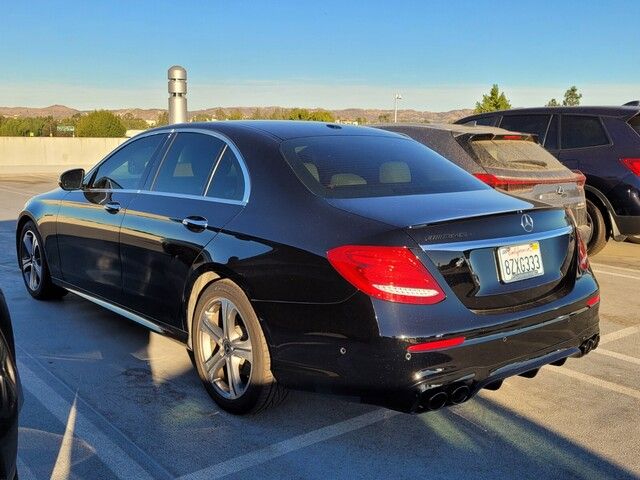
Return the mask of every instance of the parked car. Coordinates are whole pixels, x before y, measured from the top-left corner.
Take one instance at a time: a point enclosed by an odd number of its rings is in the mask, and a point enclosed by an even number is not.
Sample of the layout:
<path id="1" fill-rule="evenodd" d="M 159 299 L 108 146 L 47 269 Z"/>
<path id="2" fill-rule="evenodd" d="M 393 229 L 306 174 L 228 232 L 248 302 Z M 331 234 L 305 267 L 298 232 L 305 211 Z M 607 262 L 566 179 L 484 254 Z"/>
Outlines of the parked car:
<path id="1" fill-rule="evenodd" d="M 584 187 L 585 177 L 578 171 L 573 172 L 564 166 L 538 143 L 535 136 L 493 127 L 478 126 L 419 124 L 391 124 L 376 127 L 406 135 L 430 148 L 497 190 L 525 199 L 571 209 L 573 213 L 583 238 L 589 240 L 592 231 L 587 221 Z"/>
<path id="2" fill-rule="evenodd" d="M 640 235 L 640 102 L 631 102 L 623 106 L 603 107 L 580 106 L 576 107 L 552 107 L 516 109 L 469 116 L 455 122 L 460 124 L 498 126 L 502 128 L 536 134 L 542 144 L 568 168 L 581 170 L 586 176 L 587 219 L 592 227 L 592 235 L 588 242 L 589 253 L 593 256 L 603 248 L 609 238 L 620 241 L 627 237 Z"/>
<path id="3" fill-rule="evenodd" d="M 0 479 L 17 479 L 16 465 L 18 441 L 18 418 L 22 400 L 21 388 L 16 366 L 15 347 L 11 320 L 4 296 L 0 289 Z"/>
<path id="4" fill-rule="evenodd" d="M 241 121 L 176 125 L 154 129 L 124 143 L 89 172 L 74 169 L 61 175 L 61 188 L 32 198 L 18 218 L 16 242 L 27 291 L 37 299 L 60 295 L 65 289 L 186 344 L 205 389 L 222 408 L 235 413 L 255 412 L 279 402 L 287 387 L 358 394 L 366 401 L 412 412 L 463 402 L 484 387 L 496 388 L 504 377 L 521 374 L 531 376 L 543 365 L 586 353 L 597 345 L 599 289 L 588 263 L 587 252 L 567 211 L 501 194 L 416 141 L 377 129 L 309 122 Z"/>

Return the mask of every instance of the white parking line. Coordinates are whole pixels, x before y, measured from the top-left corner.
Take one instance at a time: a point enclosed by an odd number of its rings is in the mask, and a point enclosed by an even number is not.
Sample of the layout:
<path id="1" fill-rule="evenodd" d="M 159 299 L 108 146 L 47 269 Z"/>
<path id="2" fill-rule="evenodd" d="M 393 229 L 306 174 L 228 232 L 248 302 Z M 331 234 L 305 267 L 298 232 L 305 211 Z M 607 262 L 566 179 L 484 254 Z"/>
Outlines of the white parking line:
<path id="1" fill-rule="evenodd" d="M 635 276 L 618 273 L 610 272 L 603 270 L 597 269 L 593 269 L 593 273 L 594 272 L 598 274 L 603 274 L 618 277 L 637 280 L 640 280 L 640 276 Z"/>
<path id="2" fill-rule="evenodd" d="M 95 452 L 102 462 L 120 479 L 131 478 L 150 480 L 154 478 L 123 450 L 114 443 L 80 412 L 78 411 L 75 424 L 75 430 L 77 437 L 81 438 L 95 448 Z M 72 411 L 72 405 L 59 395 L 34 373 L 21 361 L 19 369 L 23 383 L 23 387 L 31 393 L 35 398 L 40 400 L 41 404 L 62 423 L 66 425 L 68 421 L 68 417 Z"/>
<path id="3" fill-rule="evenodd" d="M 640 400 L 640 391 L 600 379 L 592 376 L 577 372 L 568 368 L 557 368 L 549 371 L 557 373 L 589 383 L 614 392 L 618 393 Z"/>
<path id="4" fill-rule="evenodd" d="M 634 268 L 636 269 L 621 267 L 605 264 L 595 263 L 591 262 L 591 265 L 597 268 L 611 268 L 617 270 L 626 271 L 632 273 L 640 274 L 640 268 Z"/>
<path id="5" fill-rule="evenodd" d="M 640 366 L 640 359 L 638 358 L 612 351 L 600 348 L 595 349 L 591 352 L 611 357 L 620 360 L 635 364 Z"/>
<path id="6" fill-rule="evenodd" d="M 602 345 L 624 338 L 635 334 L 640 332 L 640 325 L 636 325 L 638 326 L 633 326 L 618 330 L 614 332 L 601 336 L 599 344 Z"/>
<path id="7" fill-rule="evenodd" d="M 182 476 L 179 480 L 205 480 L 216 479 L 239 472 L 292 452 L 374 424 L 391 418 L 401 413 L 384 409 L 379 409 L 338 423 L 309 432 L 246 454 L 231 459 L 195 472 Z"/>

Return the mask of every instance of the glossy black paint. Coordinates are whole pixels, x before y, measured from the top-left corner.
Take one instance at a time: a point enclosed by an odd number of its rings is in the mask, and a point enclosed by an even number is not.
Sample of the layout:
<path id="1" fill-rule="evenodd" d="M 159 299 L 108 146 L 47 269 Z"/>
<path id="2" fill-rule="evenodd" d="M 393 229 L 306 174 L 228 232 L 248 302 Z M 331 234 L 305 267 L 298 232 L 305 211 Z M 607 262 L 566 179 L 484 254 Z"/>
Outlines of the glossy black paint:
<path id="1" fill-rule="evenodd" d="M 611 227 L 615 225 L 614 236 L 618 232 L 623 235 L 640 235 L 640 178 L 632 173 L 619 161 L 623 158 L 638 158 L 640 154 L 640 134 L 629 125 L 628 121 L 640 113 L 640 107 L 630 105 L 615 107 L 580 106 L 572 107 L 548 107 L 516 109 L 469 116 L 455 122 L 461 124 L 476 121 L 490 121 L 497 126 L 501 125 L 505 118 L 512 116 L 537 116 L 544 115 L 557 117 L 556 122 L 560 128 L 550 139 L 552 128 L 547 129 L 546 137 L 540 138 L 540 142 L 568 168 L 581 170 L 586 176 L 586 196 L 600 208 Z M 562 119 L 567 115 L 583 115 L 599 119 L 605 130 L 609 140 L 608 144 L 581 148 L 565 148 L 558 142 L 562 129 Z"/>
<path id="2" fill-rule="evenodd" d="M 297 137 L 327 135 L 398 136 L 381 130 L 307 122 L 226 122 L 175 126 L 176 130 L 219 134 L 242 155 L 248 174 L 249 200 L 234 202 L 149 191 L 148 179 L 139 191 L 56 190 L 32 199 L 18 220 L 18 232 L 26 219 L 33 219 L 40 230 L 54 282 L 125 309 L 148 321 L 155 329 L 183 342 L 189 341 L 189 309 L 200 290 L 192 291 L 201 279 L 230 278 L 246 292 L 259 318 L 269 345 L 273 372 L 278 381 L 289 387 L 356 392 L 382 398 L 398 392 L 409 400 L 393 408 L 410 409 L 411 398 L 428 383 L 456 381 L 459 375 L 472 373 L 476 388 L 490 377 L 492 371 L 518 361 L 530 361 L 567 345 L 566 355 L 573 355 L 585 336 L 598 332 L 597 307 L 587 309 L 585 301 L 599 289 L 590 272 L 577 273 L 575 243 L 571 224 L 564 211 L 547 208 L 501 194 L 479 182 L 477 191 L 463 193 L 327 200 L 313 195 L 297 178 L 280 154 L 281 141 Z M 356 290 L 333 269 L 325 257 L 328 249 L 347 244 L 406 246 L 412 249 L 444 289 L 447 300 L 432 306 L 399 304 L 373 299 Z M 523 211 L 535 217 L 534 235 L 567 228 L 570 232 L 540 242 L 549 264 L 545 276 L 506 286 L 498 282 L 493 248 L 456 249 L 456 243 L 505 237 L 508 244 L 524 234 L 520 222 Z M 406 347 L 412 343 L 461 333 L 473 343 L 445 351 L 407 356 Z M 192 229 L 182 223 L 188 217 L 207 219 L 206 229 Z M 147 175 L 151 178 L 170 141 L 158 153 Z M 429 244 L 454 244 L 446 253 L 429 249 Z M 119 202 L 120 211 L 106 211 L 106 204 Z M 423 376 L 424 371 L 435 368 L 439 375 Z M 509 339 L 508 343 L 491 337 L 498 334 Z M 462 258 L 462 268 L 453 267 Z M 170 132 L 167 128 L 149 132 Z"/>
<path id="3" fill-rule="evenodd" d="M 0 291 L 0 478 L 7 479 L 13 479 L 16 474 L 16 465 L 18 441 L 18 418 L 23 399 L 15 358 L 15 349 L 12 325 L 10 315 L 2 291 Z"/>

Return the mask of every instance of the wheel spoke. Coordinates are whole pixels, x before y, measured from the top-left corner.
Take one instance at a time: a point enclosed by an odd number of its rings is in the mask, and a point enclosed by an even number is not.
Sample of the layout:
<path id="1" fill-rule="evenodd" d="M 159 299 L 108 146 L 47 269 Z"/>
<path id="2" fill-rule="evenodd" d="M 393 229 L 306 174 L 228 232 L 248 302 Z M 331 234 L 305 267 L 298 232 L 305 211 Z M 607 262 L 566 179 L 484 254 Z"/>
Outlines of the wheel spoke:
<path id="1" fill-rule="evenodd" d="M 33 254 L 33 238 L 30 233 L 31 232 L 26 232 L 23 238 L 23 244 L 26 251 L 30 258 Z"/>
<path id="2" fill-rule="evenodd" d="M 225 338 L 229 339 L 234 327 L 233 321 L 234 319 L 230 315 L 232 311 L 235 311 L 235 307 L 227 299 L 223 298 L 220 301 L 220 311 L 219 316 L 222 326 Z"/>
<path id="3" fill-rule="evenodd" d="M 22 259 L 22 269 L 24 273 L 28 273 L 27 272 L 32 266 L 32 261 L 30 257 L 26 259 Z"/>
<path id="4" fill-rule="evenodd" d="M 219 345 L 221 344 L 224 335 L 222 330 L 219 326 L 215 324 L 212 318 L 212 313 L 205 311 L 201 322 L 201 327 L 204 333 L 210 337 Z"/>
<path id="5" fill-rule="evenodd" d="M 241 383 L 239 369 L 239 360 L 231 356 L 226 358 L 226 363 L 227 381 L 229 388 L 229 392 L 232 397 L 237 397 L 241 392 Z"/>
<path id="6" fill-rule="evenodd" d="M 38 286 L 38 281 L 37 274 L 35 268 L 31 268 L 30 270 L 29 281 L 29 286 L 31 290 L 36 290 Z"/>
<path id="7" fill-rule="evenodd" d="M 250 340 L 240 341 L 232 342 L 233 350 L 232 356 L 248 361 L 250 364 L 252 361 L 252 351 L 251 344 Z"/>
<path id="8" fill-rule="evenodd" d="M 42 278 L 42 266 L 38 264 L 38 262 L 34 260 L 32 264 L 32 267 L 35 271 L 38 278 L 38 279 Z"/>
<path id="9" fill-rule="evenodd" d="M 226 358 L 218 353 L 216 352 L 204 363 L 204 367 L 207 373 L 209 380 L 213 382 L 220 378 L 215 376 L 226 363 Z"/>

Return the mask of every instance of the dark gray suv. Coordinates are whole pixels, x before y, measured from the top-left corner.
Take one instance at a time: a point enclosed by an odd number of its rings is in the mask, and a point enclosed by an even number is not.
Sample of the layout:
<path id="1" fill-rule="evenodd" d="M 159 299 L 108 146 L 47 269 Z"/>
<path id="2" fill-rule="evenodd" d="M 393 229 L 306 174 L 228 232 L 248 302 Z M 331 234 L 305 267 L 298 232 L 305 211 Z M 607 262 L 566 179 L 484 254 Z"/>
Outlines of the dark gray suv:
<path id="1" fill-rule="evenodd" d="M 506 129 L 536 134 L 541 144 L 570 169 L 578 169 L 586 175 L 586 192 L 588 220 L 591 224 L 593 232 L 588 242 L 589 254 L 593 255 L 604 247 L 608 239 L 623 240 L 627 237 L 637 242 L 640 237 L 640 102 L 635 101 L 621 106 L 604 107 L 592 106 L 525 108 L 474 115 L 458 120 L 457 124 L 496 126 Z"/>

